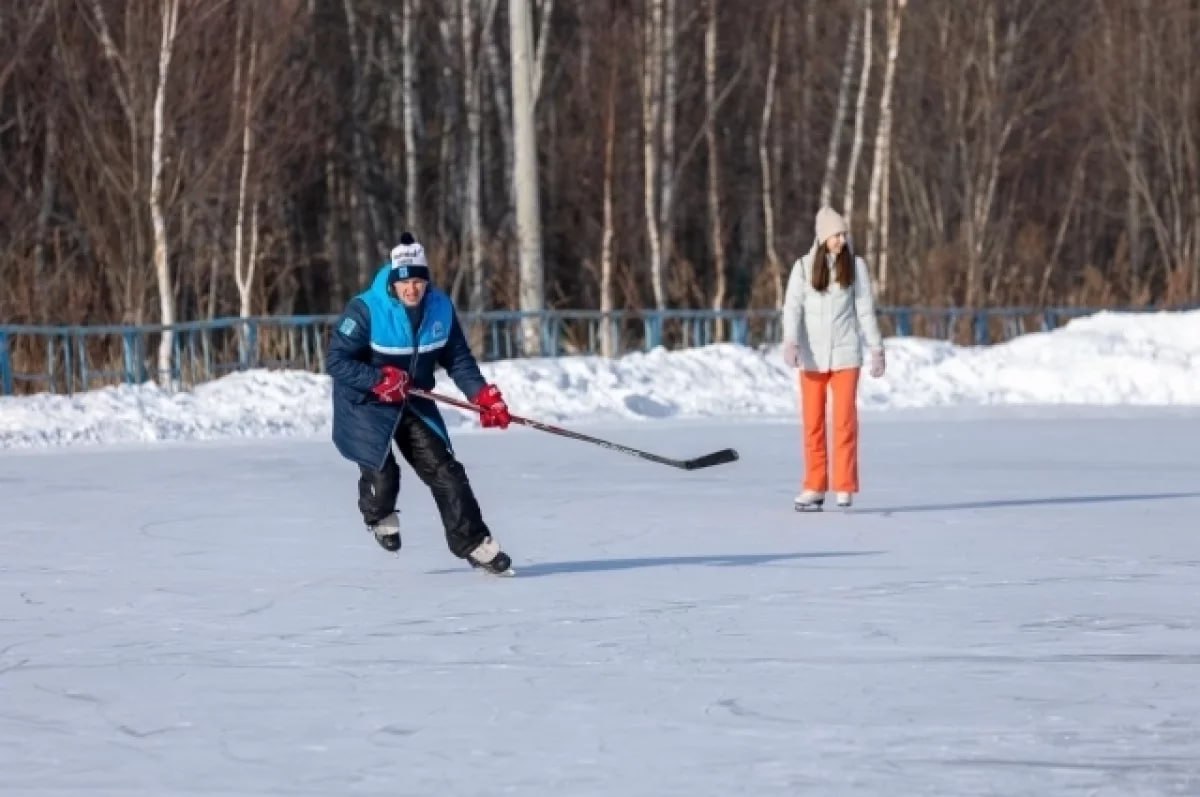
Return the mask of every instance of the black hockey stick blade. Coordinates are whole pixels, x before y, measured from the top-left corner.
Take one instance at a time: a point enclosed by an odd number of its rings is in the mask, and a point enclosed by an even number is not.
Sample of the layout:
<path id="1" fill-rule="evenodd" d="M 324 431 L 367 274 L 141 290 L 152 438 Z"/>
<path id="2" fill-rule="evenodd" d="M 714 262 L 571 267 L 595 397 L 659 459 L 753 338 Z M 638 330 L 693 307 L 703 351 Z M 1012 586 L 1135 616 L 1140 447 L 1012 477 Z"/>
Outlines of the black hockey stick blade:
<path id="1" fill-rule="evenodd" d="M 739 460 L 739 455 L 735 449 L 726 448 L 698 457 L 684 461 L 683 465 L 686 470 L 694 470 L 716 466 L 733 462 Z"/>
<path id="2" fill-rule="evenodd" d="M 670 458 L 539 421 L 510 414 L 511 422 L 545 432 L 589 443 L 645 460 L 689 471 L 711 467 L 732 462 L 740 458 L 735 450 L 727 448 L 691 459 L 683 460 Z M 483 413 L 483 408 L 473 403 L 438 393 L 417 388 L 410 388 L 408 393 L 477 413 Z"/>

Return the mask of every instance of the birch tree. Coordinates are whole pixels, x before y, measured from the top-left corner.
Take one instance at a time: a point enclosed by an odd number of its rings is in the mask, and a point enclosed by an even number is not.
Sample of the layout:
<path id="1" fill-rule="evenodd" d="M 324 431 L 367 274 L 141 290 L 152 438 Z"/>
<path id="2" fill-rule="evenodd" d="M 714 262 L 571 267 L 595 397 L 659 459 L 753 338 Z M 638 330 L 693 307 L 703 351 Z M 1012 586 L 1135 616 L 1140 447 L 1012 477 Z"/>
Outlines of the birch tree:
<path id="1" fill-rule="evenodd" d="M 835 111 L 826 158 L 825 168 L 820 191 L 820 206 L 828 206 L 832 203 L 833 181 L 841 150 L 841 141 L 847 110 L 852 73 L 853 57 L 857 50 L 861 21 L 857 12 L 853 18 L 848 39 L 843 55 L 843 62 Z"/>
<path id="2" fill-rule="evenodd" d="M 855 207 L 855 196 L 859 161 L 865 136 L 866 103 L 869 94 L 870 76 L 872 65 L 873 14 L 874 0 L 862 0 L 863 16 L 862 30 L 863 44 L 862 49 L 863 53 L 856 105 L 854 128 L 846 175 L 843 211 L 848 223 L 852 223 Z"/>
<path id="3" fill-rule="evenodd" d="M 614 309 L 613 282 L 614 237 L 615 149 L 617 135 L 616 106 L 618 59 L 612 58 L 609 63 L 608 80 L 606 91 L 604 130 L 602 241 L 601 246 L 600 308 L 602 316 L 602 332 L 601 337 L 602 355 L 606 357 L 614 356 L 617 344 L 615 323 L 611 316 Z"/>
<path id="4" fill-rule="evenodd" d="M 888 270 L 886 223 L 880 220 L 888 214 L 888 208 L 882 198 L 886 192 L 891 163 L 892 97 L 903 15 L 908 0 L 888 0 L 886 21 L 887 31 L 887 47 L 884 80 L 879 103 L 879 111 L 868 203 L 868 243 L 867 250 L 877 261 L 879 292 L 883 293 L 887 288 Z"/>
<path id="5" fill-rule="evenodd" d="M 657 189 L 661 152 L 660 146 L 663 111 L 662 93 L 664 0 L 647 0 L 648 14 L 643 29 L 642 101 L 643 197 L 650 265 L 651 285 L 656 308 L 660 310 L 666 307 L 663 248 L 658 210 L 659 197 Z"/>
<path id="6" fill-rule="evenodd" d="M 418 41 L 415 32 L 414 0 L 401 0 L 401 38 L 403 49 L 401 56 L 402 107 L 404 154 L 405 211 L 407 224 L 421 239 L 423 214 L 419 203 L 420 191 L 417 144 L 418 104 L 419 99 L 416 80 L 416 64 Z"/>
<path id="7" fill-rule="evenodd" d="M 155 272 L 159 295 L 160 318 L 164 328 L 158 349 L 157 364 L 160 384 L 173 384 L 174 380 L 171 367 L 175 333 L 168 326 L 175 324 L 175 302 L 163 194 L 164 153 L 166 132 L 166 104 L 171 63 L 177 36 L 180 0 L 161 0 L 162 34 L 158 60 L 157 81 L 153 110 L 153 123 L 151 143 L 150 183 L 148 203 L 153 228 Z"/>
<path id="8" fill-rule="evenodd" d="M 678 63 L 676 41 L 676 0 L 665 0 L 664 15 L 658 32 L 659 46 L 658 64 L 662 81 L 661 128 L 659 167 L 659 193 L 657 230 L 660 243 L 656 272 L 657 278 L 656 301 L 660 310 L 666 306 L 665 272 L 669 268 L 673 254 L 673 216 L 675 204 L 676 184 L 675 171 L 676 167 L 675 152 Z"/>
<path id="9" fill-rule="evenodd" d="M 258 46 L 255 38 L 254 11 L 241 6 L 238 10 L 233 95 L 241 125 L 240 172 L 238 180 L 233 259 L 235 281 L 239 296 L 239 317 L 245 318 L 251 317 L 252 293 L 257 258 L 258 238 L 258 209 L 256 197 L 250 196 L 250 172 L 255 143 L 253 117 Z M 250 237 L 248 254 L 245 248 L 247 204 L 251 206 L 249 225 Z"/>
<path id="10" fill-rule="evenodd" d="M 706 116 L 705 136 L 707 155 L 707 194 L 708 224 L 713 265 L 714 287 L 712 298 L 712 309 L 719 311 L 725 307 L 727 288 L 727 269 L 720 190 L 721 186 L 720 151 L 715 122 L 717 107 L 717 94 L 718 18 L 717 10 L 718 0 L 709 0 L 704 42 L 704 89 Z M 724 322 L 719 320 L 716 332 L 717 340 L 725 339 Z"/>
<path id="11" fill-rule="evenodd" d="M 517 225 L 520 258 L 519 281 L 519 307 L 524 314 L 544 311 L 545 301 L 535 119 L 534 111 L 533 54 L 529 0 L 510 0 L 509 11 L 512 60 L 512 83 L 515 156 L 513 182 L 516 187 Z M 528 317 L 523 320 L 522 334 L 523 352 L 528 356 L 541 355 L 540 323 L 537 317 Z"/>
<path id="12" fill-rule="evenodd" d="M 765 248 L 775 296 L 775 306 L 782 307 L 784 295 L 784 287 L 781 261 L 776 247 L 775 230 L 775 214 L 774 179 L 770 143 L 778 66 L 781 14 L 776 11 L 772 20 L 767 72 L 759 132 L 758 149 L 761 178 L 761 203 L 763 218 Z"/>

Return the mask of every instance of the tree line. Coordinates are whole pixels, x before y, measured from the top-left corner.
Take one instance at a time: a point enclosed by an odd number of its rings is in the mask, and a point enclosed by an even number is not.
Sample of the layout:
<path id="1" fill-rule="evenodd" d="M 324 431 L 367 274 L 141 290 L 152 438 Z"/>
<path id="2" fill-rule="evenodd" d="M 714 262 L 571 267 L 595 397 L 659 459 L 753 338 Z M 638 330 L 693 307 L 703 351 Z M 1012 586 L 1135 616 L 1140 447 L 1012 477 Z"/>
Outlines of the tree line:
<path id="1" fill-rule="evenodd" d="M 365 285 L 404 229 L 425 242 L 436 277 L 466 311 L 521 308 L 777 307 L 790 263 L 812 245 L 814 211 L 829 202 L 851 218 L 855 248 L 867 257 L 884 303 L 938 306 L 1185 305 L 1200 300 L 1200 7 L 1192 0 L 255 0 L 21 0 L 0 6 L 0 323 L 155 323 L 225 316 L 336 312 Z M 533 179 L 540 205 L 540 250 L 531 268 L 518 231 L 518 197 L 531 178 L 520 167 L 516 101 L 532 103 Z M 529 91 L 513 92 L 513 21 L 518 5 L 527 18 Z"/>

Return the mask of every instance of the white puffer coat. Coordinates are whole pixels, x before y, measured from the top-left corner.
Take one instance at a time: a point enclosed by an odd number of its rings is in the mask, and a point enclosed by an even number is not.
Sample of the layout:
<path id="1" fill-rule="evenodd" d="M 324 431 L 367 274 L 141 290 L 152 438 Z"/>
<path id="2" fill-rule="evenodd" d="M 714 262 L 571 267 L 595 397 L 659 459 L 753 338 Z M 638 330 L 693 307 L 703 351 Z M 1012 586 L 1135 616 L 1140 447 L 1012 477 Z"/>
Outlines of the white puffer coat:
<path id="1" fill-rule="evenodd" d="M 788 281 L 783 308 L 783 343 L 798 343 L 801 370 L 825 372 L 863 366 L 863 346 L 872 349 L 882 348 L 882 341 L 875 313 L 873 291 L 866 263 L 861 257 L 855 257 L 855 279 L 850 288 L 842 288 L 831 273 L 830 286 L 821 293 L 812 287 L 811 266 L 814 253 L 810 252 L 795 262 Z"/>

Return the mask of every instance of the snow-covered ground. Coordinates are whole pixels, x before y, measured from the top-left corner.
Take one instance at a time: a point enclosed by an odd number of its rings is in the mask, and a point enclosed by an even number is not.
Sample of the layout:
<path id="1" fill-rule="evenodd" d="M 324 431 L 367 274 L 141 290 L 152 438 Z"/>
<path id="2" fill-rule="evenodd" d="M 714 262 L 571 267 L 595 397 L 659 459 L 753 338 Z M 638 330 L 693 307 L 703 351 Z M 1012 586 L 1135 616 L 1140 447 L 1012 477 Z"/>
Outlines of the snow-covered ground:
<path id="1" fill-rule="evenodd" d="M 866 409 L 1012 405 L 1200 405 L 1200 311 L 1181 313 L 1135 314 L 1104 313 L 1077 320 L 1054 332 L 1027 335 L 998 346 L 964 347 L 918 338 L 888 339 L 889 371 L 883 380 L 863 379 L 860 400 Z M 710 417 L 793 417 L 796 404 L 794 373 L 781 364 L 777 350 L 761 351 L 728 344 L 691 350 L 635 354 L 611 361 L 596 357 L 506 361 L 485 365 L 485 373 L 499 384 L 515 412 L 550 422 Z M 77 444 L 327 434 L 329 422 L 329 379 L 321 374 L 258 371 L 235 374 L 183 393 L 166 393 L 152 384 L 96 390 L 71 397 L 0 398 L 0 448 Z M 465 421 L 453 411 L 448 414 L 451 423 Z M 457 394 L 448 381 L 440 389 Z"/>
<path id="2" fill-rule="evenodd" d="M 622 359 L 498 364 L 490 371 L 525 414 L 586 424 L 589 432 L 679 458 L 733 445 L 741 460 L 690 474 L 528 429 L 453 432 L 489 523 L 520 569 L 514 580 L 475 573 L 447 553 L 430 496 L 407 470 L 401 496 L 404 548 L 397 557 L 378 549 L 356 515 L 356 470 L 327 441 L 327 389 L 321 377 L 251 372 L 172 398 L 149 388 L 0 401 L 0 624 L 0 794 L 25 796 L 456 795 L 638 796 L 1200 795 L 1200 534 L 1200 391 L 1196 379 L 1197 315 L 1088 319 L 1059 332 L 982 350 L 892 339 L 889 380 L 865 383 L 862 462 L 863 492 L 853 512 L 800 515 L 790 509 L 801 467 L 791 379 L 773 358 L 729 347 Z"/>

